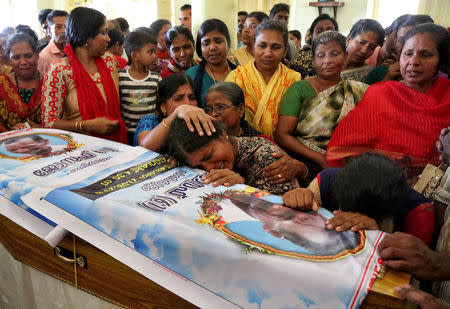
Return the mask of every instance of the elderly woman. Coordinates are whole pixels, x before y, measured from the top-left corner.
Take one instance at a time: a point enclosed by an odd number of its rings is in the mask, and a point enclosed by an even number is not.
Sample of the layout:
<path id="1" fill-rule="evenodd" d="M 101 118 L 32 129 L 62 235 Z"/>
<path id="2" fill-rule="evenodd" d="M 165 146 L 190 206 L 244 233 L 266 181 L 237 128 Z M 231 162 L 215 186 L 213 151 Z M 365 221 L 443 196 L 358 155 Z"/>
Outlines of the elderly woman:
<path id="1" fill-rule="evenodd" d="M 366 152 L 380 152 L 410 168 L 410 174 L 414 175 L 421 171 L 427 163 L 437 163 L 439 155 L 433 142 L 438 139 L 440 131 L 450 123 L 450 80 L 436 76 L 439 68 L 448 66 L 449 48 L 449 35 L 445 28 L 432 24 L 421 24 L 411 29 L 405 36 L 400 58 L 400 71 L 403 78 L 402 82 L 390 81 L 375 84 L 369 87 L 363 99 L 358 105 L 337 127 L 328 145 L 326 157 L 328 166 L 340 166 L 350 157 Z"/>
<path id="2" fill-rule="evenodd" d="M 266 181 L 264 173 L 264 168 L 277 160 L 272 157 L 272 153 L 279 151 L 278 147 L 270 141 L 261 137 L 234 137 L 227 134 L 218 124 L 214 124 L 215 128 L 215 132 L 210 136 L 206 135 L 200 136 L 195 132 L 190 131 L 185 122 L 180 119 L 175 119 L 171 124 L 167 142 L 168 154 L 175 159 L 178 163 L 194 167 L 202 168 L 209 173 L 203 177 L 204 183 L 211 183 L 215 186 L 220 185 L 230 186 L 239 183 L 244 183 L 257 188 L 268 191 L 273 194 L 282 194 L 297 187 L 297 182 L 293 180 L 280 183 L 274 183 Z"/>
<path id="3" fill-rule="evenodd" d="M 156 115 L 152 114 L 146 116 L 141 119 L 136 129 L 133 145 L 139 145 L 156 152 L 164 152 L 169 126 L 174 119 L 179 118 L 183 119 L 188 125 L 189 129 L 195 130 L 200 134 L 208 134 L 209 136 L 214 128 L 211 121 L 213 118 L 207 115 L 203 109 L 197 107 L 198 103 L 194 94 L 192 80 L 184 74 L 174 74 L 165 78 L 159 83 L 157 92 Z"/>
<path id="4" fill-rule="evenodd" d="M 13 69 L 13 72 L 6 74 L 0 74 L 0 132 L 29 127 L 40 127 L 41 103 L 41 95 L 42 79 L 38 71 L 38 53 L 35 41 L 29 35 L 22 33 L 18 33 L 9 37 L 6 47 L 6 54 Z"/>
<path id="5" fill-rule="evenodd" d="M 194 88 L 196 96 L 199 100 L 202 107 L 206 104 L 204 98 L 207 90 L 214 84 L 219 81 L 224 81 L 229 72 L 237 67 L 226 58 L 230 47 L 230 36 L 227 26 L 221 20 L 215 19 L 209 19 L 202 23 L 197 33 L 196 48 L 196 52 L 202 59 L 199 65 L 192 67 L 185 72 L 194 82 Z"/>
<path id="6" fill-rule="evenodd" d="M 229 134 L 233 136 L 245 137 L 265 137 L 261 133 L 249 125 L 249 123 L 244 119 L 245 101 L 244 95 L 239 86 L 234 83 L 228 82 L 221 82 L 212 86 L 208 91 L 206 95 L 206 103 L 205 110 L 207 114 L 213 117 L 215 122 L 222 123 Z M 271 155 L 275 158 L 281 158 L 264 169 L 264 173 L 267 180 L 271 182 L 278 183 L 297 178 L 301 181 L 305 179 L 308 173 L 306 165 L 292 158 L 283 151 L 275 153 Z"/>
<path id="7" fill-rule="evenodd" d="M 244 65 L 254 60 L 254 40 L 255 30 L 260 23 L 269 18 L 269 16 L 263 12 L 256 11 L 249 14 L 246 19 L 244 25 L 242 32 L 242 41 L 245 45 L 234 52 L 234 56 L 237 60 L 239 65 Z"/>
<path id="8" fill-rule="evenodd" d="M 360 82 L 342 80 L 340 74 L 347 60 L 347 54 L 345 50 L 346 40 L 344 36 L 335 31 L 327 31 L 315 37 L 312 43 L 312 60 L 317 74 L 304 80 L 296 82 L 288 89 L 281 103 L 278 124 L 275 133 L 275 138 L 279 145 L 298 158 L 306 158 L 310 163 L 309 168 L 312 176 L 326 166 L 325 159 L 325 153 L 329 139 L 337 125 L 362 98 L 368 86 Z"/>
<path id="9" fill-rule="evenodd" d="M 118 73 L 113 55 L 105 51 L 110 40 L 108 36 L 106 19 L 103 14 L 93 9 L 82 7 L 78 7 L 71 12 L 67 20 L 66 27 L 69 43 L 64 50 L 67 57 L 56 61 L 52 63 L 44 78 L 42 102 L 42 122 L 45 127 L 61 129 L 89 134 L 123 143 L 127 143 L 127 134 L 125 125 L 121 117 L 118 90 Z"/>
<path id="10" fill-rule="evenodd" d="M 312 57 L 311 48 L 305 48 L 297 52 L 294 58 L 291 62 L 291 68 L 301 74 L 303 78 L 315 75 L 316 73 L 312 63 Z M 307 46 L 311 44 L 312 39 L 313 39 L 320 34 L 326 31 L 339 31 L 338 25 L 335 19 L 331 17 L 327 14 L 321 14 L 314 20 L 308 30 L 310 34 L 311 39 Z M 305 34 L 305 42 L 307 42 L 308 34 Z"/>
<path id="11" fill-rule="evenodd" d="M 190 30 L 183 26 L 175 26 L 169 30 L 166 34 L 166 46 L 169 52 L 170 59 L 167 67 L 160 74 L 161 78 L 164 78 L 170 75 L 178 73 L 183 73 L 189 68 L 198 64 L 193 58 L 194 56 L 194 39 Z"/>
<path id="12" fill-rule="evenodd" d="M 342 79 L 353 80 L 364 82 L 365 79 L 373 68 L 372 66 L 364 64 L 365 62 L 373 53 L 377 46 L 382 45 L 384 40 L 385 34 L 384 30 L 381 25 L 377 21 L 370 19 L 362 19 L 353 25 L 347 38 L 347 47 L 348 59 L 345 71 L 341 72 Z"/>
<path id="13" fill-rule="evenodd" d="M 243 90 L 245 97 L 245 119 L 256 129 L 260 131 L 268 137 L 273 138 L 273 134 L 278 120 L 278 112 L 281 99 L 288 87 L 302 78 L 299 73 L 291 70 L 281 63 L 287 52 L 288 31 L 285 25 L 276 21 L 268 21 L 260 24 L 255 31 L 255 60 L 245 65 L 241 65 L 235 70 L 228 75 L 226 81 L 235 82 Z"/>

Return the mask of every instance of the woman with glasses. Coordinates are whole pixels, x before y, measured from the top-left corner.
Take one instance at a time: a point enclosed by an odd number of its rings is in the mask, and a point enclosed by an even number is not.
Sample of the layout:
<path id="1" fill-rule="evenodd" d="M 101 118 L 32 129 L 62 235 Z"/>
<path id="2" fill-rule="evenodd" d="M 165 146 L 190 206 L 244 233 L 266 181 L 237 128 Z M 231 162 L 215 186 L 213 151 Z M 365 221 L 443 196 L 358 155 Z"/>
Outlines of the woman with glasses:
<path id="1" fill-rule="evenodd" d="M 255 31 L 258 25 L 265 20 L 270 18 L 265 12 L 256 11 L 249 14 L 246 19 L 242 32 L 242 41 L 245 45 L 234 52 L 234 56 L 237 60 L 239 65 L 244 65 L 254 60 L 254 39 Z"/>
<path id="2" fill-rule="evenodd" d="M 214 121 L 223 124 L 224 128 L 230 136 L 243 137 L 265 137 L 262 133 L 253 128 L 244 118 L 245 102 L 245 97 L 240 87 L 234 83 L 228 82 L 220 82 L 211 87 L 208 91 L 205 98 L 206 104 L 204 109 L 207 114 L 214 117 Z M 306 177 L 308 172 L 306 166 L 302 163 L 292 158 L 282 151 L 272 154 L 272 158 L 278 159 L 264 168 L 264 175 L 268 182 L 279 183 L 297 178 L 302 182 Z"/>

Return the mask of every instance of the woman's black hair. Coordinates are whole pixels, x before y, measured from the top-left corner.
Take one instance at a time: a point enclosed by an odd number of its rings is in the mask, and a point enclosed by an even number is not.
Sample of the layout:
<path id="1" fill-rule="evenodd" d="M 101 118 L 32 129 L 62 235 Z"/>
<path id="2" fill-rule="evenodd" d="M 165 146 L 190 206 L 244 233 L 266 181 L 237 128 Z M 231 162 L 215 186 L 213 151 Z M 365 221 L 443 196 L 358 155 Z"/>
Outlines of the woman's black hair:
<path id="1" fill-rule="evenodd" d="M 227 43 L 228 48 L 231 46 L 230 41 L 230 35 L 227 27 L 226 24 L 222 21 L 218 19 L 208 19 L 202 23 L 197 33 L 196 44 L 196 49 L 197 55 L 203 59 L 201 48 L 201 39 L 208 33 L 212 31 L 216 30 L 220 33 L 225 36 Z"/>
<path id="2" fill-rule="evenodd" d="M 109 48 L 114 45 L 118 42 L 120 46 L 124 44 L 124 37 L 121 31 L 119 31 L 115 29 L 111 29 L 109 30 L 108 31 L 108 35 L 110 39 L 110 41 L 108 44 L 108 48 Z"/>
<path id="3" fill-rule="evenodd" d="M 97 36 L 100 31 L 101 27 L 105 24 L 106 20 L 106 16 L 97 10 L 85 7 L 77 7 L 71 11 L 66 22 L 66 32 L 69 42 L 73 49 L 80 47 L 86 44 L 88 40 Z"/>
<path id="4" fill-rule="evenodd" d="M 407 40 L 418 34 L 426 34 L 435 42 L 437 50 L 439 54 L 439 60 L 438 69 L 445 73 L 448 73 L 449 57 L 449 42 L 450 40 L 448 31 L 442 26 L 431 23 L 423 23 L 425 24 L 420 24 L 414 27 L 408 31 L 403 40 L 402 49 Z"/>
<path id="5" fill-rule="evenodd" d="M 122 17 L 117 18 L 115 20 L 119 23 L 121 31 L 124 32 L 129 32 L 129 25 L 126 19 Z"/>
<path id="6" fill-rule="evenodd" d="M 43 25 L 47 20 L 47 18 L 48 14 L 53 10 L 49 9 L 42 9 L 39 13 L 38 18 L 40 25 Z"/>
<path id="7" fill-rule="evenodd" d="M 334 25 L 335 31 L 339 31 L 339 28 L 336 20 L 327 14 L 321 14 L 316 18 L 315 18 L 311 25 L 309 29 L 312 37 L 316 26 L 317 26 L 318 22 L 322 21 L 323 20 L 328 20 Z"/>
<path id="8" fill-rule="evenodd" d="M 15 29 L 16 33 L 24 33 L 31 37 L 36 44 L 38 43 L 38 38 L 36 32 L 29 27 L 28 25 L 17 25 Z"/>
<path id="9" fill-rule="evenodd" d="M 6 43 L 5 54 L 8 59 L 10 57 L 11 47 L 15 44 L 22 42 L 27 42 L 30 47 L 34 53 L 38 55 L 39 54 L 35 40 L 34 40 L 26 33 L 21 32 L 17 32 L 17 33 L 10 35 Z"/>
<path id="10" fill-rule="evenodd" d="M 166 34 L 165 41 L 166 39 L 166 46 L 169 50 L 172 44 L 174 39 L 179 35 L 183 35 L 190 41 L 191 41 L 194 47 L 195 43 L 192 33 L 187 27 L 183 26 L 176 26 L 169 29 L 169 30 Z"/>
<path id="11" fill-rule="evenodd" d="M 413 15 L 410 15 L 406 16 L 398 26 L 398 28 L 414 26 L 421 24 L 430 23 L 434 23 L 434 21 L 429 15 L 423 14 L 417 14 Z"/>
<path id="12" fill-rule="evenodd" d="M 157 94 L 157 100 L 155 108 L 157 112 L 157 116 L 160 121 L 165 117 L 161 109 L 161 105 L 171 98 L 177 91 L 181 86 L 189 84 L 193 90 L 194 88 L 192 79 L 188 76 L 184 74 L 178 73 L 180 74 L 176 74 L 170 75 L 161 80 L 158 85 Z"/>
<path id="13" fill-rule="evenodd" d="M 166 19 L 157 19 L 157 20 L 152 23 L 151 22 L 150 28 L 155 32 L 158 37 L 159 33 L 163 27 L 164 26 L 168 24 L 171 25 L 170 21 Z"/>
<path id="14" fill-rule="evenodd" d="M 375 20 L 371 19 L 361 19 L 353 25 L 348 36 L 349 38 L 353 38 L 359 35 L 364 33 L 370 31 L 376 34 L 377 34 L 378 37 L 377 41 L 377 45 L 378 45 L 382 46 L 384 41 L 385 36 L 385 32 L 383 28 L 379 22 Z"/>
<path id="15" fill-rule="evenodd" d="M 136 31 L 136 30 L 130 33 L 129 33 L 125 39 L 124 44 L 125 51 L 128 58 L 128 64 L 131 64 L 132 58 L 131 54 L 133 51 L 137 51 L 141 49 L 145 45 L 149 43 L 156 45 L 157 45 L 157 41 L 156 38 L 147 31 Z"/>
<path id="16" fill-rule="evenodd" d="M 156 38 L 158 34 L 152 29 L 151 28 L 142 26 L 143 27 L 139 27 L 134 30 L 135 31 L 143 31 L 148 33 Z"/>
<path id="17" fill-rule="evenodd" d="M 210 93 L 216 91 L 221 92 L 233 105 L 237 107 L 241 106 L 245 104 L 245 97 L 243 92 L 241 88 L 236 84 L 232 82 L 218 82 L 209 88 L 206 93 L 206 97 Z"/>
<path id="18" fill-rule="evenodd" d="M 205 134 L 200 137 L 196 131 L 192 132 L 189 130 L 184 119 L 177 118 L 172 121 L 166 140 L 167 154 L 176 160 L 180 165 L 188 165 L 187 159 L 189 155 L 207 145 L 213 141 L 218 139 L 222 136 L 223 129 L 221 125 L 215 122 L 213 124 L 216 130 L 209 136 Z"/>
<path id="19" fill-rule="evenodd" d="M 407 183 L 403 170 L 391 159 L 382 155 L 373 153 L 368 153 L 356 157 L 353 159 L 339 171 L 332 188 L 336 199 L 337 205 L 342 211 L 358 212 L 368 216 L 378 221 L 388 216 L 397 214 L 399 210 L 404 204 L 407 198 L 410 188 Z"/>
<path id="20" fill-rule="evenodd" d="M 267 20 L 259 24 L 255 31 L 254 41 L 255 43 L 257 38 L 263 31 L 267 30 L 271 30 L 276 31 L 282 34 L 284 44 L 286 49 L 288 49 L 288 31 L 286 25 L 278 21 L 272 20 Z"/>
<path id="21" fill-rule="evenodd" d="M 260 24 L 261 23 L 265 20 L 270 18 L 269 17 L 266 13 L 265 13 L 261 11 L 254 11 L 247 15 L 246 19 L 251 18 L 256 18 Z"/>
<path id="22" fill-rule="evenodd" d="M 301 35 L 300 31 L 296 30 L 293 30 L 289 31 L 289 34 L 291 34 L 297 38 L 299 40 L 301 40 Z"/>
<path id="23" fill-rule="evenodd" d="M 391 34 L 393 32 L 397 30 L 400 26 L 411 14 L 404 14 L 395 19 L 390 26 L 385 29 L 385 35 L 387 36 Z"/>
<path id="24" fill-rule="evenodd" d="M 346 52 L 346 39 L 343 35 L 336 31 L 326 31 L 320 34 L 312 40 L 312 50 L 311 50 L 313 59 L 315 56 L 316 48 L 320 45 L 322 45 L 327 44 L 331 42 L 335 42 L 339 44 L 341 47 L 344 53 Z"/>

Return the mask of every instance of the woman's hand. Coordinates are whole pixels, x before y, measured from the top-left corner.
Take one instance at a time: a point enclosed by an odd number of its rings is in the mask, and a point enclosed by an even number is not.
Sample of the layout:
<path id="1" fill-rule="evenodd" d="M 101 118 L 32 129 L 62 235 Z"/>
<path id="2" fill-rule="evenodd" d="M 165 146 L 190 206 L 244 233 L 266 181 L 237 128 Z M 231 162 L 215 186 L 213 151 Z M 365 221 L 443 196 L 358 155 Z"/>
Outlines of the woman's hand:
<path id="1" fill-rule="evenodd" d="M 297 188 L 287 192 L 282 196 L 285 206 L 297 209 L 304 210 L 309 210 L 318 211 L 319 207 L 314 199 L 314 195 L 312 191 L 308 189 L 302 188 Z"/>
<path id="2" fill-rule="evenodd" d="M 206 184 L 213 183 L 211 184 L 215 187 L 221 185 L 225 186 L 226 187 L 232 186 L 236 184 L 244 184 L 245 180 L 244 178 L 237 173 L 229 169 L 211 169 L 207 174 L 202 177 L 203 182 Z"/>
<path id="3" fill-rule="evenodd" d="M 27 121 L 28 125 L 29 124 L 31 128 L 42 128 L 42 124 L 37 122 L 35 122 L 31 119 L 28 116 Z"/>
<path id="4" fill-rule="evenodd" d="M 11 130 L 20 130 L 25 129 L 30 127 L 25 124 L 27 123 L 18 123 L 16 124 L 12 127 L 11 126 Z"/>
<path id="5" fill-rule="evenodd" d="M 286 182 L 298 176 L 301 179 L 305 179 L 307 175 L 307 169 L 306 165 L 296 160 L 291 157 L 286 153 L 281 150 L 277 152 L 272 154 L 273 157 L 279 159 L 277 161 L 272 163 L 264 168 L 264 175 L 266 180 L 274 184 L 278 184 Z"/>
<path id="6" fill-rule="evenodd" d="M 375 220 L 367 216 L 357 212 L 346 212 L 338 210 L 333 212 L 334 217 L 326 221 L 326 225 L 329 230 L 335 230 L 341 232 L 350 229 L 353 231 L 357 231 L 363 229 L 370 229 L 375 230 L 379 228 Z"/>
<path id="7" fill-rule="evenodd" d="M 111 120 L 105 117 L 99 117 L 97 118 L 83 121 L 82 126 L 83 130 L 86 131 L 95 133 L 103 135 L 109 134 L 119 129 L 119 120 Z"/>
<path id="8" fill-rule="evenodd" d="M 401 76 L 400 69 L 400 63 L 398 62 L 396 62 L 390 65 L 389 66 L 388 70 L 383 80 L 384 81 L 393 80 L 397 80 L 397 78 Z"/>
<path id="9" fill-rule="evenodd" d="M 210 137 L 215 130 L 212 121 L 214 118 L 205 113 L 203 109 L 201 108 L 190 105 L 179 105 L 173 113 L 177 118 L 184 119 L 187 125 L 188 129 L 193 133 L 195 129 L 198 132 L 199 136 L 203 136 L 205 132 Z"/>

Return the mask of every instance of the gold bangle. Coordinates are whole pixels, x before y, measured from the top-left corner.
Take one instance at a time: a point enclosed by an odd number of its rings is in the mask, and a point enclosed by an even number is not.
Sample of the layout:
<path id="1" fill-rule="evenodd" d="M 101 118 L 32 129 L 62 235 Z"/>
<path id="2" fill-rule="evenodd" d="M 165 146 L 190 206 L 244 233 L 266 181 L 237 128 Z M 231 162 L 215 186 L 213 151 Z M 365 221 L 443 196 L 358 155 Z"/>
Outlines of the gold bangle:
<path id="1" fill-rule="evenodd" d="M 169 129 L 170 128 L 168 124 L 167 124 L 165 120 L 167 119 L 165 117 L 162 121 L 162 123 L 165 127 Z"/>
<path id="2" fill-rule="evenodd" d="M 78 126 L 79 121 L 76 121 L 75 124 L 75 131 L 79 131 Z"/>
<path id="3" fill-rule="evenodd" d="M 80 132 L 83 132 L 82 121 L 80 121 L 79 124 Z"/>

